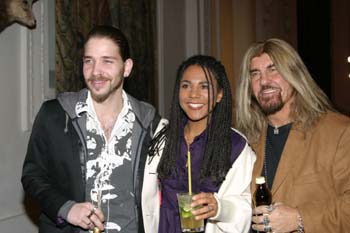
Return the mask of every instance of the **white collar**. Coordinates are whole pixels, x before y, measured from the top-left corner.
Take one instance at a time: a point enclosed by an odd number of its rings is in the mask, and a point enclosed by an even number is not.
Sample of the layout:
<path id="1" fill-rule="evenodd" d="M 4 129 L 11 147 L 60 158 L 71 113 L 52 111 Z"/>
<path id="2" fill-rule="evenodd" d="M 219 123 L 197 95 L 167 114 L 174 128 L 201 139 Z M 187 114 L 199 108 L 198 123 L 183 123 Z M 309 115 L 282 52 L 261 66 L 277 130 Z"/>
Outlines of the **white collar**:
<path id="1" fill-rule="evenodd" d="M 77 102 L 75 109 L 76 114 L 79 118 L 82 114 L 82 113 L 87 112 L 90 116 L 95 117 L 96 117 L 96 113 L 94 107 L 92 98 L 91 93 L 92 92 L 88 91 L 88 95 L 86 101 L 87 102 Z M 122 92 L 123 106 L 119 115 L 122 116 L 126 115 L 127 114 L 129 109 L 131 109 L 131 106 L 128 100 L 128 97 L 125 91 L 123 89 Z"/>

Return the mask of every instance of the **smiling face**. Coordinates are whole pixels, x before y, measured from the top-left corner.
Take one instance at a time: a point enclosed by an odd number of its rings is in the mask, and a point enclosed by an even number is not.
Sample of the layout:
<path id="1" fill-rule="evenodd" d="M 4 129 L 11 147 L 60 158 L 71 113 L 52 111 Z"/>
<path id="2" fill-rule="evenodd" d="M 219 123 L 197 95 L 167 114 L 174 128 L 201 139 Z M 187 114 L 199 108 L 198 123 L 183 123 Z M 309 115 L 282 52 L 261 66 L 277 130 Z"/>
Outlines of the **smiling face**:
<path id="1" fill-rule="evenodd" d="M 198 123 L 206 127 L 208 118 L 217 103 L 221 101 L 223 94 L 222 89 L 219 89 L 216 79 L 214 77 L 206 79 L 204 71 L 201 66 L 195 65 L 190 65 L 184 72 L 182 78 L 180 82 L 179 99 L 180 106 L 187 116 L 190 122 L 194 123 Z M 210 98 L 209 95 L 209 90 L 210 92 Z"/>
<path id="2" fill-rule="evenodd" d="M 83 71 L 85 82 L 91 93 L 93 99 L 97 102 L 103 102 L 108 98 L 117 95 L 121 98 L 123 85 L 123 78 L 128 76 L 131 71 L 133 63 L 131 59 L 123 61 L 120 54 L 119 48 L 112 40 L 105 37 L 91 37 L 85 46 L 83 62 Z"/>
<path id="3" fill-rule="evenodd" d="M 260 106 L 262 110 L 267 116 L 282 112 L 287 114 L 284 115 L 289 114 L 294 97 L 294 92 L 292 86 L 281 76 L 279 72 L 276 68 L 268 54 L 264 53 L 261 56 L 255 57 L 251 60 L 250 69 L 251 86 L 253 94 Z"/>

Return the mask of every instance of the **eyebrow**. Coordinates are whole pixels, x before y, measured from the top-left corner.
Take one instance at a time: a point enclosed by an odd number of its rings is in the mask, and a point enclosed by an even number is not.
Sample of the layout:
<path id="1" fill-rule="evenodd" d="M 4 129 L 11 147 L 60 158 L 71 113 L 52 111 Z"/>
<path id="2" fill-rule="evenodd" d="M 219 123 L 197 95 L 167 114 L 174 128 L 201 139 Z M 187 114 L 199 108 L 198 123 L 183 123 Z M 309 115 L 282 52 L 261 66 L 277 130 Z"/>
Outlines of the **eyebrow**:
<path id="1" fill-rule="evenodd" d="M 117 57 L 111 56 L 102 56 L 103 59 L 108 59 L 117 60 Z"/>
<path id="2" fill-rule="evenodd" d="M 117 57 L 111 56 L 102 56 L 102 59 L 108 59 L 117 60 Z M 94 57 L 92 56 L 86 55 L 88 56 L 83 56 L 83 59 L 89 59 Z"/>
<path id="3" fill-rule="evenodd" d="M 275 64 L 271 63 L 273 64 L 268 65 L 267 68 L 270 68 L 275 67 Z"/>
<path id="4" fill-rule="evenodd" d="M 189 80 L 181 80 L 181 83 L 193 83 Z M 208 84 L 211 82 L 207 81 L 203 81 L 199 82 L 199 84 Z"/>
<path id="5" fill-rule="evenodd" d="M 254 69 L 250 69 L 250 73 L 256 72 L 257 71 L 261 71 L 259 69 L 255 68 Z M 275 65 L 275 64 L 272 63 L 266 66 L 268 67 L 265 68 L 269 68 L 268 69 L 276 66 Z"/>
<path id="6" fill-rule="evenodd" d="M 258 71 L 259 71 L 261 70 L 254 68 L 256 69 L 251 69 L 249 70 L 251 74 L 252 73 Z"/>

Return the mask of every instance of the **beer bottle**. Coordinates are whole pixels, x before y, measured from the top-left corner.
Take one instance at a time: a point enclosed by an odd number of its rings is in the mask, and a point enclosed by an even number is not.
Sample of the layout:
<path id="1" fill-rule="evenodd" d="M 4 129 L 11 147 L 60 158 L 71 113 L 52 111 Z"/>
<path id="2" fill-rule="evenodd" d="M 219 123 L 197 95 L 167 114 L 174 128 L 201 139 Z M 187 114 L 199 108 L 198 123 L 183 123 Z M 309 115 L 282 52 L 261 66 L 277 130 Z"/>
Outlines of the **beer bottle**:
<path id="1" fill-rule="evenodd" d="M 266 205 L 270 205 L 272 202 L 272 195 L 266 184 L 265 177 L 261 176 L 258 176 L 255 181 L 256 185 L 256 189 L 254 193 L 254 198 L 255 206 Z"/>

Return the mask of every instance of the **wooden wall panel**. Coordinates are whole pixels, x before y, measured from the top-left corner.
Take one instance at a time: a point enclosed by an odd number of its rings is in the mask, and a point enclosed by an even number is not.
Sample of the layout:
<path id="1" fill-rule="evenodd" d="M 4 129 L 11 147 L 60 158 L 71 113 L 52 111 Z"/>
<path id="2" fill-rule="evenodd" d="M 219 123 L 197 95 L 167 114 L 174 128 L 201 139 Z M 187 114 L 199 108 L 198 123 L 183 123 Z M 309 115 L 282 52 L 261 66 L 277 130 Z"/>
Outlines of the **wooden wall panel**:
<path id="1" fill-rule="evenodd" d="M 297 0 L 256 0 L 256 40 L 265 40 L 273 37 L 282 39 L 287 41 L 297 48 Z"/>
<path id="2" fill-rule="evenodd" d="M 217 0 L 215 1 L 211 1 L 211 54 L 221 60 L 225 67 L 230 81 L 233 97 L 235 102 L 235 90 L 237 85 L 240 66 L 243 55 L 251 43 L 255 41 L 255 0 Z"/>

